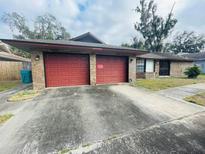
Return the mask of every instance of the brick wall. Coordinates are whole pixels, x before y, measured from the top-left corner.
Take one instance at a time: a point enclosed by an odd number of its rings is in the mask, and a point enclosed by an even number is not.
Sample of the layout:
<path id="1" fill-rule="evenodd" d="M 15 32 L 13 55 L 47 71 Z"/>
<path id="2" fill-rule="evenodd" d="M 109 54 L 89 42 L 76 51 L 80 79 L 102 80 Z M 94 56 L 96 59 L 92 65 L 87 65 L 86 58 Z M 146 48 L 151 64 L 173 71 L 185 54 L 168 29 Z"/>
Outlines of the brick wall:
<path id="1" fill-rule="evenodd" d="M 32 72 L 33 86 L 34 90 L 38 90 L 46 88 L 45 87 L 45 81 L 44 66 L 43 53 L 38 51 L 34 51 L 31 56 L 32 66 Z M 36 56 L 38 55 L 40 56 L 39 60 L 36 60 Z"/>
<path id="2" fill-rule="evenodd" d="M 130 83 L 136 80 L 136 56 L 130 56 L 128 60 L 129 66 L 129 67 L 128 70 L 129 68 L 128 73 L 128 80 Z"/>
<path id="3" fill-rule="evenodd" d="M 32 64 L 32 72 L 33 84 L 33 88 L 36 90 L 44 89 L 45 87 L 45 79 L 44 64 L 43 53 L 38 51 L 34 51 L 32 54 L 31 58 Z M 90 54 L 90 84 L 92 85 L 96 85 L 96 55 L 94 54 Z M 129 71 L 128 69 L 129 82 L 135 81 L 136 77 L 136 60 L 135 56 L 130 56 L 129 59 L 128 64 L 129 62 Z M 36 60 L 36 56 L 39 55 L 40 57 L 40 59 L 38 60 Z"/>
<path id="4" fill-rule="evenodd" d="M 96 85 L 96 54 L 90 54 L 90 84 L 92 85 Z"/>
<path id="5" fill-rule="evenodd" d="M 137 72 L 136 75 L 136 79 L 141 79 L 145 78 L 145 73 L 143 72 Z"/>
<path id="6" fill-rule="evenodd" d="M 155 77 L 159 77 L 159 60 L 155 60 Z"/>
<path id="7" fill-rule="evenodd" d="M 193 63 L 191 62 L 181 62 L 171 61 L 170 66 L 170 76 L 175 77 L 181 77 L 185 76 L 184 73 L 185 69 L 188 67 L 194 66 L 193 65 Z M 149 72 L 151 73 L 146 72 L 145 74 L 145 72 L 139 73 L 137 71 L 136 76 L 137 79 L 141 78 L 150 79 L 154 78 L 159 77 L 159 60 L 155 60 L 155 72 Z"/>
<path id="8" fill-rule="evenodd" d="M 185 69 L 189 67 L 193 66 L 193 62 L 177 62 L 171 61 L 170 68 L 170 76 L 177 77 L 184 77 L 185 76 L 184 73 Z"/>
<path id="9" fill-rule="evenodd" d="M 145 74 L 145 78 L 148 79 L 155 79 L 157 77 L 156 72 L 146 72 Z"/>

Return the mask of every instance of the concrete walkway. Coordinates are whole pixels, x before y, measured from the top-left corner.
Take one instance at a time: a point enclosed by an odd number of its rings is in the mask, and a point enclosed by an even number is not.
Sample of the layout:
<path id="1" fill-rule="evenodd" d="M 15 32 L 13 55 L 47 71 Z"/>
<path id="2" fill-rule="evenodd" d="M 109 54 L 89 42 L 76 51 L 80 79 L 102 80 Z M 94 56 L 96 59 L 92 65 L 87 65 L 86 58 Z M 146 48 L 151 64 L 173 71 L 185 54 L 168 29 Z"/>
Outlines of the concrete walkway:
<path id="1" fill-rule="evenodd" d="M 120 93 L 126 97 L 132 100 L 135 105 L 137 106 L 146 113 L 148 114 L 155 115 L 156 118 L 158 116 L 161 120 L 161 117 L 167 117 L 170 119 L 174 119 L 194 114 L 198 112 L 200 112 L 205 111 L 205 107 L 186 102 L 183 102 L 165 97 L 164 96 L 160 94 L 147 91 L 126 85 L 121 85 L 117 86 L 111 86 L 110 89 L 118 93 Z"/>
<path id="2" fill-rule="evenodd" d="M 198 83 L 200 84 L 195 84 L 183 86 L 179 87 L 171 88 L 159 91 L 159 92 L 156 93 L 159 94 L 163 96 L 171 98 L 179 101 L 183 101 L 183 100 L 185 97 L 194 95 L 201 92 L 205 92 L 205 83 Z"/>

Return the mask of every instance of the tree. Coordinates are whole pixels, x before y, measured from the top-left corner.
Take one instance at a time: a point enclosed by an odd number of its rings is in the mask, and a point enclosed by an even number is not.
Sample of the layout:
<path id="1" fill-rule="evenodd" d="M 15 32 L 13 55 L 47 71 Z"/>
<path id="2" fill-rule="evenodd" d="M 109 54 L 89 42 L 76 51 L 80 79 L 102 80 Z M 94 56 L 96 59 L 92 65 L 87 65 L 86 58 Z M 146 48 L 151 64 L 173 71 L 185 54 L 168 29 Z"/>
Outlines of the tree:
<path id="1" fill-rule="evenodd" d="M 127 43 L 123 43 L 121 46 L 134 48 L 144 50 L 146 49 L 144 43 L 145 42 L 141 39 L 136 38 L 138 37 L 134 37 L 132 40 L 131 44 Z"/>
<path id="2" fill-rule="evenodd" d="M 57 40 L 62 39 L 66 40 L 69 39 L 70 35 L 69 34 L 59 21 L 52 15 L 50 14 L 45 14 L 36 18 L 33 24 L 34 30 L 31 30 L 27 24 L 25 17 L 15 12 L 11 12 L 13 13 L 5 13 L 2 17 L 2 21 L 7 24 L 8 24 L 10 28 L 13 33 L 14 33 L 16 29 L 19 34 L 14 34 L 13 37 L 17 39 L 44 39 Z"/>
<path id="3" fill-rule="evenodd" d="M 63 26 L 57 20 L 53 15 L 49 14 L 45 14 L 45 15 L 37 17 L 34 23 L 34 38 L 39 39 L 43 39 L 58 40 L 62 40 L 62 39 L 66 40 L 70 38 L 70 36 L 69 34 Z"/>
<path id="4" fill-rule="evenodd" d="M 205 46 L 205 37 L 202 35 L 198 35 L 193 32 L 189 32 L 185 31 L 182 33 L 180 33 L 174 37 L 173 42 L 168 44 L 168 50 L 174 52 L 175 54 L 180 53 L 197 53 L 201 51 Z"/>
<path id="5" fill-rule="evenodd" d="M 33 29 L 32 29 L 29 27 L 25 17 L 15 12 L 11 12 L 13 13 L 5 13 L 1 18 L 4 23 L 8 24 L 10 28 L 13 33 L 13 38 L 18 39 L 40 39 L 59 40 L 68 40 L 70 37 L 70 35 L 62 25 L 53 15 L 49 14 L 45 14 L 41 16 L 37 16 L 33 23 Z M 13 47 L 11 48 L 13 53 L 21 56 L 28 57 L 31 55 L 29 54 L 16 48 Z"/>
<path id="6" fill-rule="evenodd" d="M 167 17 L 164 20 L 161 16 L 157 15 L 156 16 L 157 6 L 154 2 L 154 0 L 149 0 L 149 2 L 148 2 L 145 0 L 140 0 L 140 4 L 135 10 L 140 16 L 140 22 L 136 22 L 135 27 L 136 30 L 141 33 L 144 39 L 144 44 L 147 50 L 151 51 L 152 52 L 160 52 L 163 50 L 164 42 L 163 42 L 169 35 L 176 24 L 177 23 L 177 19 L 173 18 L 173 14 L 172 13 L 174 6 L 173 7 Z"/>

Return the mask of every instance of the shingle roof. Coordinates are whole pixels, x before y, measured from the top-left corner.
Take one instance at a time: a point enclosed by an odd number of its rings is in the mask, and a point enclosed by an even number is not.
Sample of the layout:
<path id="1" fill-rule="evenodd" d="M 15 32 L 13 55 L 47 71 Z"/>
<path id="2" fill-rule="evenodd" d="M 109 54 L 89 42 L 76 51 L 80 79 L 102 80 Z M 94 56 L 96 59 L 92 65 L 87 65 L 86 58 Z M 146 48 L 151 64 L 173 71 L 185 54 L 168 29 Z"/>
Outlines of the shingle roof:
<path id="1" fill-rule="evenodd" d="M 94 39 L 97 43 L 101 43 L 106 44 L 104 42 L 91 33 L 90 32 L 86 32 L 88 33 L 85 33 L 76 37 L 69 39 L 72 41 L 79 41 L 84 38 L 86 37 L 90 37 Z"/>
<path id="2" fill-rule="evenodd" d="M 137 56 L 139 58 L 152 59 L 167 60 L 183 61 L 194 61 L 191 59 L 183 57 L 170 53 L 147 53 L 149 54 L 145 54 Z"/>
<path id="3" fill-rule="evenodd" d="M 194 53 L 187 54 L 181 55 L 184 57 L 191 58 L 195 60 L 205 60 L 205 50 L 204 52 Z"/>
<path id="4" fill-rule="evenodd" d="M 10 45 L 14 46 L 14 44 L 21 44 L 18 46 L 23 46 L 22 44 L 26 43 L 31 45 L 32 44 L 36 44 L 41 45 L 39 44 L 46 45 L 50 45 L 67 46 L 84 47 L 98 48 L 109 49 L 122 50 L 126 50 L 134 53 L 137 52 L 145 52 L 147 51 L 143 50 L 132 48 L 118 46 L 105 44 L 95 43 L 81 42 L 77 41 L 63 40 L 22 40 L 6 39 L 1 39 L 1 41 Z M 29 46 L 28 44 L 27 46 Z"/>
<path id="5" fill-rule="evenodd" d="M 10 53 L 4 52 L 0 52 L 0 61 L 15 61 L 26 62 L 30 62 L 30 59 L 25 58 L 18 56 L 15 55 Z"/>

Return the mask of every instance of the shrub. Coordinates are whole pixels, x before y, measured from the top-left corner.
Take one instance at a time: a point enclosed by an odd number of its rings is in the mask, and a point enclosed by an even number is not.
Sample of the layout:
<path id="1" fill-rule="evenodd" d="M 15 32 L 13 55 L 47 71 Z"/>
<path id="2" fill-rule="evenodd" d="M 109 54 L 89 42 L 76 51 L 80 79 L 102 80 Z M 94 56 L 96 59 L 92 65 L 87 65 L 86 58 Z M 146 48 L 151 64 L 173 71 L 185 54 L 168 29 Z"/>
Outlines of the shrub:
<path id="1" fill-rule="evenodd" d="M 185 76 L 186 74 L 188 78 L 197 78 L 197 77 L 201 72 L 199 67 L 195 65 L 192 67 L 187 68 L 185 72 L 184 71 Z"/>

